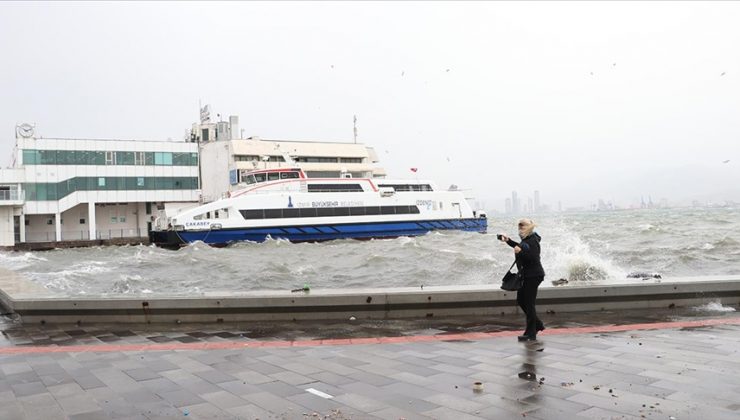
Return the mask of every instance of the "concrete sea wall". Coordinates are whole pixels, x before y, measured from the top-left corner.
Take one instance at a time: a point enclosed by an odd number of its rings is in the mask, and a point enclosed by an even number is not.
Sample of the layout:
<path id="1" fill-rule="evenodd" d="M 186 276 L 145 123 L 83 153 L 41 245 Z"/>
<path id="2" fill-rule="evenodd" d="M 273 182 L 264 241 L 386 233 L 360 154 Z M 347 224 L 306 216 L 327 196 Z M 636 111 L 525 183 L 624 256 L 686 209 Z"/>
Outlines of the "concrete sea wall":
<path id="1" fill-rule="evenodd" d="M 441 286 L 420 288 L 340 289 L 311 290 L 307 292 L 270 291 L 207 293 L 194 296 L 131 295 L 97 296 L 67 296 L 56 294 L 14 272 L 0 269 L 0 301 L 5 313 L 15 314 L 24 323 L 59 323 L 92 322 L 135 323 L 174 322 L 220 322 L 276 320 L 359 319 L 373 319 L 514 314 L 520 311 L 515 302 L 516 293 L 499 290 L 498 285 L 482 286 Z M 638 284 L 573 286 L 541 288 L 538 297 L 538 311 L 577 312 L 696 306 L 712 302 L 734 305 L 740 304 L 740 276 L 683 278 Z"/>

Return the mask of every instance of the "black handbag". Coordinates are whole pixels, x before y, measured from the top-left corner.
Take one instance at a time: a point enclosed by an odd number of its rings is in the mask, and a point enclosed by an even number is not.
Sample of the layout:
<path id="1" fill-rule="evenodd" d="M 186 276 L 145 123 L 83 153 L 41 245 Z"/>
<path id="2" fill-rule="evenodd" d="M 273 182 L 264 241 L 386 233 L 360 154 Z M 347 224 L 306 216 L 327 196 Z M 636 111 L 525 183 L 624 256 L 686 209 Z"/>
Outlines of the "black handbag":
<path id="1" fill-rule="evenodd" d="M 514 262 L 502 279 L 501 289 L 508 291 L 517 291 L 523 287 L 523 279 L 519 273 L 512 273 L 511 270 L 517 262 L 515 260 Z"/>

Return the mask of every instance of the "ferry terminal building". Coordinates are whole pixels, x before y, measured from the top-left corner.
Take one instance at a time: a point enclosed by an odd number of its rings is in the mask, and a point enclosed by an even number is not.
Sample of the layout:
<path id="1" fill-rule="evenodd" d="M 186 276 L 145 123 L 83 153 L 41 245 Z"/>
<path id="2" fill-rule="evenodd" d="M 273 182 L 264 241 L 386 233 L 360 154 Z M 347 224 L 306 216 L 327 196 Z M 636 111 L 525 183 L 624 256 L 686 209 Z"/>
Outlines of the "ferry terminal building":
<path id="1" fill-rule="evenodd" d="M 211 122 L 209 116 L 201 114 L 201 122 L 193 125 L 188 136 L 179 141 L 118 140 L 108 139 L 48 138 L 39 136 L 32 124 L 17 125 L 11 167 L 0 169 L 0 247 L 11 248 L 21 244 L 68 242 L 121 239 L 145 241 L 159 209 L 174 212 L 182 208 L 216 200 L 242 187 L 242 174 L 253 168 L 277 168 L 285 166 L 284 154 L 289 154 L 303 169 L 308 177 L 327 177 L 348 176 L 366 178 L 384 178 L 385 171 L 377 166 L 378 160 L 375 150 L 362 144 L 315 141 L 268 140 L 253 136 L 242 140 L 237 117 L 232 115 L 228 121 Z"/>

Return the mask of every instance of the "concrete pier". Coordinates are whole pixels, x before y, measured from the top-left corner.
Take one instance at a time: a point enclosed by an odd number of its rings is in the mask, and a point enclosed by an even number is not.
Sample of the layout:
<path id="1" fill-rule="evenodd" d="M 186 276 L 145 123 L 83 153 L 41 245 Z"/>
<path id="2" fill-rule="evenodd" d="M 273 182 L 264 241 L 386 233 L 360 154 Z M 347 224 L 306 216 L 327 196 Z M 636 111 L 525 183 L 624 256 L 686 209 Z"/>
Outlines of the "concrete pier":
<path id="1" fill-rule="evenodd" d="M 53 293 L 18 274 L 0 270 L 0 301 L 6 313 L 16 314 L 23 323 L 66 323 L 89 322 L 142 323 L 175 322 L 197 322 L 210 323 L 271 320 L 278 321 L 332 319 L 377 319 L 514 314 L 519 312 L 515 299 L 516 293 L 499 290 L 498 285 L 482 286 L 442 286 L 419 288 L 352 289 L 318 289 L 307 292 L 273 291 L 206 293 L 200 295 L 174 296 L 66 296 Z M 715 302 L 732 305 L 740 305 L 740 276 L 691 277 L 639 284 L 575 286 L 542 288 L 538 297 L 538 310 L 542 312 L 568 312 L 686 307 Z"/>

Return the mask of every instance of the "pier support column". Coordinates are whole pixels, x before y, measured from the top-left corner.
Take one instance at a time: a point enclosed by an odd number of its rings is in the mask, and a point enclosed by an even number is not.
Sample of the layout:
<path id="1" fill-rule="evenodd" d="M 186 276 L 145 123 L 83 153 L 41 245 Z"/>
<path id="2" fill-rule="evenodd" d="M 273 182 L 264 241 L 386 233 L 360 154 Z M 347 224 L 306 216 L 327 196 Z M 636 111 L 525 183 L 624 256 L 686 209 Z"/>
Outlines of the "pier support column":
<path id="1" fill-rule="evenodd" d="M 89 235 L 89 240 L 97 240 L 96 233 L 96 219 L 95 202 L 88 202 L 88 213 Z"/>
<path id="2" fill-rule="evenodd" d="M 20 242 L 22 243 L 26 242 L 26 238 L 25 219 L 25 214 L 21 213 L 19 217 Z"/>
<path id="3" fill-rule="evenodd" d="M 57 212 L 56 214 L 55 212 L 55 235 L 56 241 L 60 241 L 62 240 L 61 233 L 61 213 Z"/>

